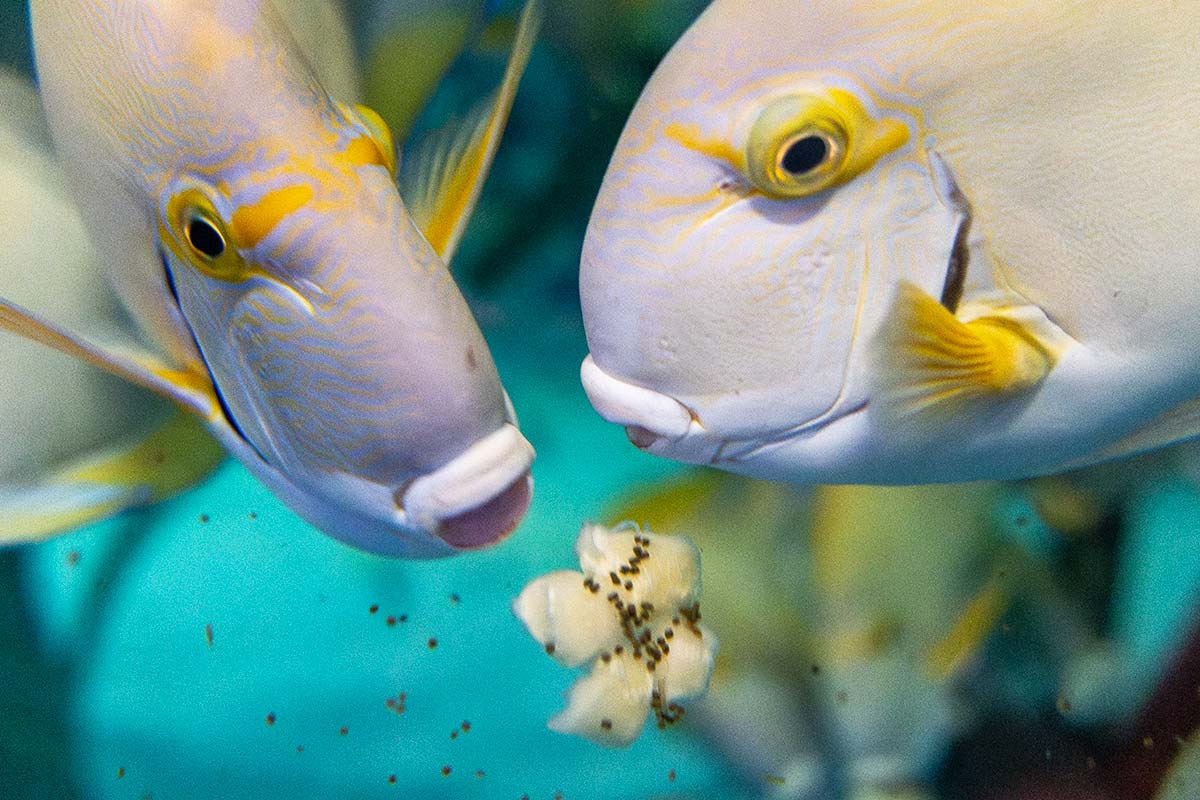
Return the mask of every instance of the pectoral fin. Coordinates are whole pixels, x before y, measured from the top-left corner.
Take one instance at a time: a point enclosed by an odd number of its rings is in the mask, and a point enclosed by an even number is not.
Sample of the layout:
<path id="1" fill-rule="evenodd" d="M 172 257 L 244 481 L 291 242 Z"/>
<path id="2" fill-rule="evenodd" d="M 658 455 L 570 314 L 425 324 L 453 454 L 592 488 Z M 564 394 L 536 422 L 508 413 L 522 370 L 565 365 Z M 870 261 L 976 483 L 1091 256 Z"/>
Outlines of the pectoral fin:
<path id="1" fill-rule="evenodd" d="M 441 129 L 420 142 L 401 164 L 400 191 L 415 222 L 444 261 L 449 263 L 471 215 L 491 165 L 521 77 L 529 58 L 540 22 L 540 12 L 537 0 L 528 0 L 522 13 L 502 83 L 493 95 L 470 112 L 459 124 Z"/>
<path id="2" fill-rule="evenodd" d="M 52 475 L 43 484 L 31 486 L 0 487 L 0 544 L 12 544 L 39 540 L 112 515 L 127 508 L 157 502 L 185 489 L 207 475 L 222 460 L 223 450 L 205 429 L 199 418 L 182 410 L 177 410 L 144 438 L 82 460 Z"/>
<path id="3" fill-rule="evenodd" d="M 905 415 L 935 410 L 950 412 L 972 401 L 1013 397 L 1038 386 L 1054 366 L 1058 356 L 1034 331 L 1013 316 L 998 313 L 962 321 L 934 298 L 910 283 L 901 283 L 890 313 L 881 328 L 878 372 L 881 386 L 880 401 L 890 412 Z"/>
<path id="4" fill-rule="evenodd" d="M 181 370 L 170 367 L 153 354 L 88 340 L 51 323 L 8 301 L 0 300 L 0 330 L 6 330 L 98 367 L 150 390 L 176 402 L 186 409 L 208 420 L 221 412 L 209 375 L 204 370 Z"/>

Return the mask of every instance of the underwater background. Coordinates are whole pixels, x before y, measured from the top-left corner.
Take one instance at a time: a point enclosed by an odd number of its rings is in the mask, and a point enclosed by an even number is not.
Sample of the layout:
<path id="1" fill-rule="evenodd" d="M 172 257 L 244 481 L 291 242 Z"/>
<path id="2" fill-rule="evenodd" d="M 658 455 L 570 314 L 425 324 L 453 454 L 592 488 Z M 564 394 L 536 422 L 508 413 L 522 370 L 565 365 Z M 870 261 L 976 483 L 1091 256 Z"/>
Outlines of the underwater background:
<path id="1" fill-rule="evenodd" d="M 694 0 L 552 0 L 493 170 L 454 266 L 537 456 L 533 507 L 515 535 L 491 550 L 433 562 L 391 561 L 357 552 L 309 528 L 231 459 L 190 492 L 49 541 L 0 551 L 0 798 L 523 798 L 548 800 L 706 798 L 1093 800 L 1200 798 L 1200 767 L 1186 744 L 1200 718 L 1200 643 L 1193 624 L 1200 591 L 1200 494 L 1190 445 L 1068 476 L 1017 483 L 899 489 L 793 488 L 691 470 L 640 453 L 590 408 L 577 376 L 587 349 L 578 305 L 577 260 L 592 201 L 624 119 L 655 64 L 705 4 Z M 705 619 L 723 646 L 709 696 L 675 727 L 647 732 L 628 750 L 608 750 L 546 729 L 575 676 L 548 659 L 509 610 L 521 587 L 543 572 L 575 566 L 572 546 L 581 522 L 627 519 L 695 537 L 703 552 Z M 455 62 L 418 129 L 470 105 L 502 68 L 514 5 L 425 0 L 349 2 L 368 102 L 392 119 L 405 117 L 405 88 L 458 51 L 439 14 L 459 13 L 474 52 Z M 0 63 L 31 70 L 25 2 L 0 2 Z M 1192 754 L 1164 779 L 1180 752 Z"/>

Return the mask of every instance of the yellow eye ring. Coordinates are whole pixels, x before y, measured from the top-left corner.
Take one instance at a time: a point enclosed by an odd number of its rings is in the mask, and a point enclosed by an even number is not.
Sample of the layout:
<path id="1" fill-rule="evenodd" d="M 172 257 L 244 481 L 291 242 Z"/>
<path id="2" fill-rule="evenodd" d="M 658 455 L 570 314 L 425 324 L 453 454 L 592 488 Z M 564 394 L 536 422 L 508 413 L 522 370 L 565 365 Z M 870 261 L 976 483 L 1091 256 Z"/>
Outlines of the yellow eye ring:
<path id="1" fill-rule="evenodd" d="M 172 245 L 171 249 L 178 258 L 206 275 L 223 281 L 238 282 L 248 278 L 249 268 L 237 250 L 228 225 L 221 217 L 209 197 L 200 188 L 187 188 L 175 194 L 168 200 L 164 223 L 163 240 Z"/>
<path id="2" fill-rule="evenodd" d="M 831 88 L 819 93 L 786 95 L 771 101 L 761 112 L 752 126 L 747 144 L 745 163 L 747 175 L 756 188 L 771 197 L 786 198 L 804 197 L 843 184 L 871 166 L 881 156 L 902 146 L 908 140 L 908 128 L 900 121 L 889 119 L 877 120 L 871 117 L 860 102 L 849 92 Z"/>

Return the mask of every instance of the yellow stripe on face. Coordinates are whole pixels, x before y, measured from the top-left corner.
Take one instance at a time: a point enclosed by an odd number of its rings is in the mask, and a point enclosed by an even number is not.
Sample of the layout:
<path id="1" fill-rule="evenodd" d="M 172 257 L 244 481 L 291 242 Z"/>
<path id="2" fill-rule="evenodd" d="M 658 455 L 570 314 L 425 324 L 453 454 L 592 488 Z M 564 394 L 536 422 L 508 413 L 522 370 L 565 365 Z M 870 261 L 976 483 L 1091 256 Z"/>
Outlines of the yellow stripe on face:
<path id="1" fill-rule="evenodd" d="M 686 148 L 726 163 L 741 172 L 746 172 L 746 161 L 744 153 L 727 142 L 719 139 L 708 139 L 702 136 L 699 126 L 693 124 L 669 123 L 663 131 L 663 135 Z"/>
<path id="2" fill-rule="evenodd" d="M 306 205 L 313 198 L 313 189 L 309 186 L 304 184 L 286 187 L 269 192 L 256 203 L 238 208 L 232 215 L 231 226 L 236 237 L 239 247 L 250 248 L 254 247 L 271 232 L 282 219 Z"/>

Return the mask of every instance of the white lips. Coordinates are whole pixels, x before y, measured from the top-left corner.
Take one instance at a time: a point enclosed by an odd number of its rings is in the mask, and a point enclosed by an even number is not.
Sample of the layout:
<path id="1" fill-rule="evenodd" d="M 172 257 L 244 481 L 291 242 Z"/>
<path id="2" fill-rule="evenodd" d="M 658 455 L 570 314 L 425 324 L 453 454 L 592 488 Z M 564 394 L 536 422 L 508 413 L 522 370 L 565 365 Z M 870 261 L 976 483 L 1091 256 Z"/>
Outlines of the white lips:
<path id="1" fill-rule="evenodd" d="M 494 498 L 529 471 L 534 458 L 534 449 L 516 427 L 506 422 L 501 428 L 477 442 L 460 455 L 434 472 L 417 479 L 405 491 L 401 501 L 408 524 L 435 531 L 439 522 L 474 509 Z"/>
<path id="2" fill-rule="evenodd" d="M 581 365 L 581 380 L 586 393 L 595 410 L 605 419 L 616 424 L 639 427 L 667 440 L 675 441 L 687 434 L 693 423 L 693 418 L 688 409 L 676 400 L 664 394 L 613 378 L 601 370 L 589 354 Z"/>

